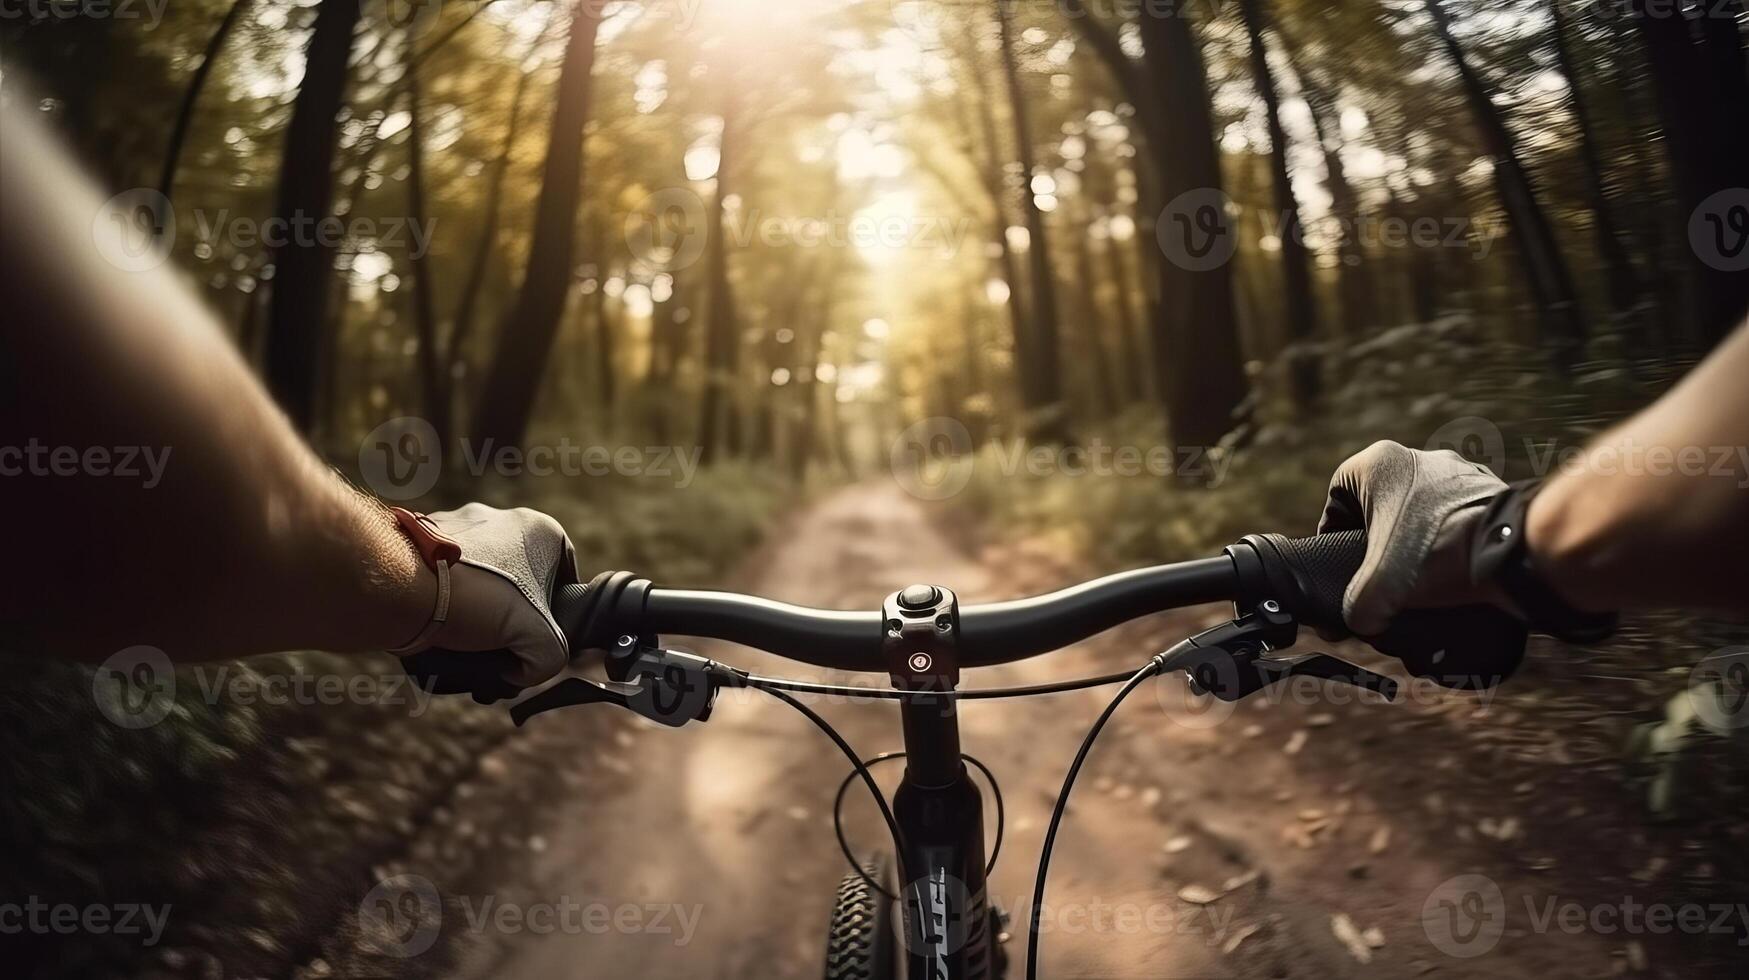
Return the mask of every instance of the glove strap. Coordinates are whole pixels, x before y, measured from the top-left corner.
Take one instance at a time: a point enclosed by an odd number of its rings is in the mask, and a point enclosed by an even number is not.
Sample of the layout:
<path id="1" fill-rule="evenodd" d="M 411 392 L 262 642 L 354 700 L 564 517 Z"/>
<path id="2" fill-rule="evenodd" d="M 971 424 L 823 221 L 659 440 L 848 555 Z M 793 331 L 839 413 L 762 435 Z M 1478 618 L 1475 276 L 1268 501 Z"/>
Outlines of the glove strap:
<path id="1" fill-rule="evenodd" d="M 1614 633 L 1618 624 L 1618 614 L 1585 611 L 1572 606 L 1550 586 L 1535 567 L 1528 549 L 1525 530 L 1529 504 L 1542 485 L 1539 481 L 1527 481 L 1512 484 L 1489 502 L 1471 540 L 1471 574 L 1474 584 L 1491 583 L 1498 587 L 1527 618 L 1532 629 L 1569 643 L 1588 644 L 1603 641 Z"/>
<path id="2" fill-rule="evenodd" d="M 436 574 L 438 587 L 432 615 L 416 636 L 405 644 L 388 650 L 390 654 L 401 655 L 423 649 L 446 622 L 451 598 L 450 566 L 461 559 L 460 545 L 438 531 L 424 515 L 414 513 L 399 507 L 390 507 L 390 512 L 399 528 L 411 541 L 423 562 Z"/>

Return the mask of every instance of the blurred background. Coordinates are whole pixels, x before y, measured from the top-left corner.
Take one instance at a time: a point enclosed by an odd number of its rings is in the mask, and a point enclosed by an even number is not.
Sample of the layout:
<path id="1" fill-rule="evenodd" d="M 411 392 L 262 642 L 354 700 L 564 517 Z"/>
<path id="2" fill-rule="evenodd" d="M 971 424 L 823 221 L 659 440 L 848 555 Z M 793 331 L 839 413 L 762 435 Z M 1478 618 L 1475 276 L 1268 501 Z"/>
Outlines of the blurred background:
<path id="1" fill-rule="evenodd" d="M 739 589 L 858 609 L 916 578 L 986 599 L 1035 592 L 1122 567 L 1208 555 L 1248 531 L 1311 532 L 1334 465 L 1377 438 L 1460 450 L 1512 479 L 1554 473 L 1594 432 L 1652 400 L 1741 321 L 1749 303 L 1749 83 L 1740 0 L 1023 0 L 580 0 L 43 0 L 3 8 L 0 97 L 30 105 L 87 166 L 130 246 L 105 255 L 124 272 L 168 263 L 196 291 L 319 453 L 378 496 L 431 510 L 476 498 L 551 511 L 576 541 L 583 573 L 626 566 L 666 584 Z M 652 732 L 593 714 L 519 732 L 490 707 L 389 699 L 393 660 L 297 653 L 177 673 L 160 718 L 123 725 L 98 669 L 30 659 L 1 693 L 0 901 L 169 907 L 161 936 L 85 927 L 9 930 L 28 976 L 814 976 L 836 862 L 826 795 L 841 770 L 811 736 L 751 704 L 724 711 L 728 734 Z M 1068 885 L 1185 916 L 1225 905 L 1236 917 L 1219 934 L 1064 934 L 1056 976 L 1739 976 L 1749 958 L 1744 679 L 1715 669 L 1749 642 L 1742 625 L 1646 615 L 1603 648 L 1537 643 L 1522 678 L 1484 700 L 1427 692 L 1402 709 L 1287 704 L 1201 728 L 1137 706 L 1078 805 L 1089 843 L 1057 860 Z M 1025 731 L 1034 742 L 988 756 L 1013 789 L 1007 906 L 1023 908 L 1042 815 L 1098 700 L 1067 700 L 967 737 Z M 547 935 L 468 924 L 478 896 L 530 907 L 597 896 L 703 910 L 696 936 Z M 431 943 L 386 951 L 360 902 L 403 873 L 443 895 Z M 1443 887 L 1465 873 L 1497 883 L 1506 927 L 1481 951 L 1437 924 Z M 1203 620 L 1180 615 L 1078 648 L 1039 677 L 1139 661 Z M 1627 902 L 1722 911 L 1704 929 L 1551 925 L 1544 908 L 1616 909 Z M 725 807 L 736 844 L 697 852 L 632 849 L 639 820 L 672 822 L 675 837 L 722 832 Z M 879 705 L 833 707 L 870 753 L 899 741 Z M 1749 458 L 1721 462 L 1749 485 Z"/>

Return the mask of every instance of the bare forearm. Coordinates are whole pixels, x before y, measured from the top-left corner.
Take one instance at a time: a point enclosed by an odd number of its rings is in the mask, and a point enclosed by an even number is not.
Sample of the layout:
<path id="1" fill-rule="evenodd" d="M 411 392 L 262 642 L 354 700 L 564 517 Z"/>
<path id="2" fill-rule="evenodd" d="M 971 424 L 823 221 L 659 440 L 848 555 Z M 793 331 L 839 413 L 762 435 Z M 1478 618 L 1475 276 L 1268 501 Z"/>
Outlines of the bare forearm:
<path id="1" fill-rule="evenodd" d="M 1740 329 L 1657 403 L 1593 441 L 1579 464 L 1552 478 L 1534 500 L 1528 516 L 1528 544 L 1540 568 L 1572 602 L 1598 609 L 1665 606 L 1749 611 L 1749 458 L 1749 342 L 1749 329 Z"/>
<path id="2" fill-rule="evenodd" d="M 126 645 L 151 644 L 182 660 L 301 647 L 358 650 L 390 646 L 412 636 L 430 609 L 430 589 L 412 552 L 377 504 L 353 492 L 307 449 L 253 379 L 214 321 L 166 265 L 140 273 L 113 268 L 96 252 L 98 198 L 36 128 L 11 114 L 0 147 L 0 274 L 9 306 L 3 336 L 11 400 L 0 445 L 38 453 L 35 460 L 15 458 L 3 479 L 22 538 L 12 550 L 16 583 L 4 590 L 5 645 L 29 652 L 98 659 Z M 129 452 L 135 460 L 156 459 L 157 471 L 124 476 L 116 463 Z M 109 464 L 96 469 L 83 463 L 93 448 L 108 453 Z M 80 454 L 77 467 L 53 464 L 64 447 Z"/>

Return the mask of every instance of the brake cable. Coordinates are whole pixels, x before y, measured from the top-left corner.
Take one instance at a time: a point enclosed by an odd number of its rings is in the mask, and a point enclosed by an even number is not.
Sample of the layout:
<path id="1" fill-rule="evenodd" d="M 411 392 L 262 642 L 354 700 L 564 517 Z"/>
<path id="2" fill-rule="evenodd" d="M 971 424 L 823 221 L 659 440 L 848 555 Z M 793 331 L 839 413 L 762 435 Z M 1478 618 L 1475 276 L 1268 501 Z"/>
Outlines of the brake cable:
<path id="1" fill-rule="evenodd" d="M 989 700 L 1061 693 L 1120 683 L 1131 678 L 1132 672 L 1124 671 L 1081 679 L 1018 687 L 941 691 L 931 692 L 932 697 L 962 700 Z M 769 691 L 782 691 L 838 697 L 901 700 L 913 696 L 915 692 L 889 688 L 832 685 L 757 675 L 747 675 L 737 680 L 741 685 Z"/>
<path id="2" fill-rule="evenodd" d="M 1121 703 L 1146 680 L 1165 671 L 1185 644 L 1181 643 L 1168 651 L 1157 655 L 1144 667 L 1132 675 L 1107 706 L 1087 734 L 1068 772 L 1055 804 L 1041 850 L 1028 926 L 1027 980 L 1036 980 L 1038 971 L 1039 923 L 1042 910 L 1048 870 L 1057 833 L 1066 810 L 1069 794 L 1094 742 Z"/>
<path id="3" fill-rule="evenodd" d="M 766 693 L 796 709 L 831 739 L 854 767 L 854 775 L 860 776 L 876 803 L 893 839 L 896 869 L 900 880 L 904 880 L 904 851 L 901 831 L 889 805 L 873 778 L 869 768 L 836 729 L 816 712 L 782 689 L 762 688 Z M 859 876 L 889 898 L 894 897 L 878 884 L 874 883 L 858 868 Z M 834 815 L 835 829 L 837 826 L 837 808 L 835 804 Z M 838 800 L 842 802 L 843 790 L 841 785 Z M 841 831 L 839 835 L 840 845 L 845 845 Z"/>

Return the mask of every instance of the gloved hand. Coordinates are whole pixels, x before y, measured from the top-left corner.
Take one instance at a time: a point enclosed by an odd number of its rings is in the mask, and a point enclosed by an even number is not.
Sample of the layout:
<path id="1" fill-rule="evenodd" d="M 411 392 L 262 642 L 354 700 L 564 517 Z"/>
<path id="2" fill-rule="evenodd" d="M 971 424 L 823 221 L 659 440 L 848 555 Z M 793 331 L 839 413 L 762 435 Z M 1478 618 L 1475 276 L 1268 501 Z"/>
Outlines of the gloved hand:
<path id="1" fill-rule="evenodd" d="M 462 560 L 451 568 L 451 597 L 448 616 L 422 650 L 404 654 L 404 663 L 410 675 L 435 684 L 435 693 L 473 693 L 477 700 L 489 701 L 512 696 L 520 689 L 549 680 L 564 668 L 568 660 L 568 643 L 549 606 L 558 587 L 578 582 L 573 546 L 557 520 L 526 507 L 507 510 L 471 503 L 459 509 L 426 515 L 427 521 L 461 546 Z"/>
<path id="2" fill-rule="evenodd" d="M 1484 466 L 1470 462 L 1451 450 L 1418 451 L 1391 441 L 1379 441 L 1340 464 L 1332 478 L 1318 533 L 1364 529 L 1367 543 L 1365 559 L 1345 590 L 1342 609 L 1345 622 L 1359 636 L 1381 635 L 1400 611 L 1414 608 L 1499 603 L 1498 597 L 1472 584 L 1470 555 L 1472 535 L 1488 501 L 1506 489 L 1506 484 Z"/>

